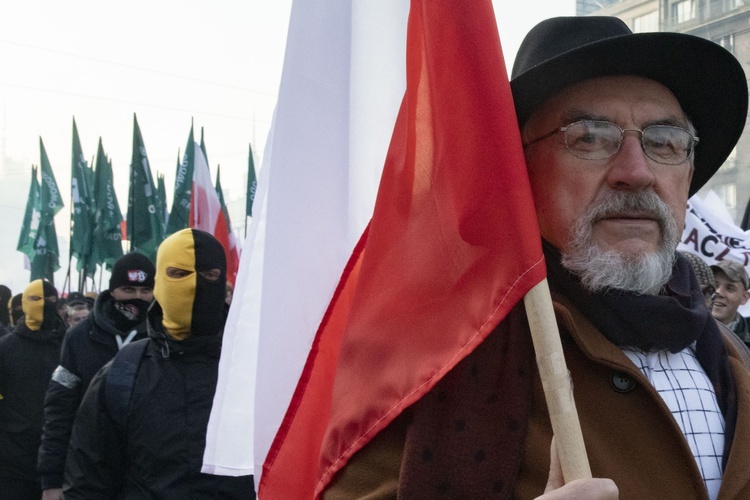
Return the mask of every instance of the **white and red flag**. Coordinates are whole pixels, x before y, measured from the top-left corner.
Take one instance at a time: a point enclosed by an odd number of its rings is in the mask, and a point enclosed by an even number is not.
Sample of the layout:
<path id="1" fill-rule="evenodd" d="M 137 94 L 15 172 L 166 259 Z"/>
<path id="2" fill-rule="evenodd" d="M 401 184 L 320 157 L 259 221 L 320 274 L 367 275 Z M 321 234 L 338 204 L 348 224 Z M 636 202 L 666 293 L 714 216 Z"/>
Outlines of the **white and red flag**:
<path id="1" fill-rule="evenodd" d="M 200 146 L 193 141 L 189 141 L 188 147 L 194 147 L 193 181 L 191 195 L 188 227 L 205 231 L 211 234 L 222 244 L 227 260 L 227 280 L 235 285 L 239 262 L 237 245 L 233 234 L 229 232 L 229 226 L 224 215 L 218 195 L 212 182 L 207 160 Z"/>
<path id="2" fill-rule="evenodd" d="M 330 0 L 326 2 L 294 2 L 285 65 L 274 130 L 261 173 L 259 192 L 262 214 L 240 268 L 243 307 L 230 310 L 230 339 L 225 338 L 218 389 L 209 429 L 204 471 L 236 474 L 243 470 L 241 444 L 231 446 L 229 436 L 254 428 L 254 469 L 261 499 L 316 498 L 347 460 L 485 339 L 524 294 L 545 277 L 545 268 L 514 109 L 490 0 L 421 0 L 368 3 Z M 371 222 L 357 232 L 362 215 L 349 207 L 353 198 L 350 174 L 377 156 L 355 155 L 358 133 L 383 133 L 379 128 L 357 128 L 372 117 L 360 114 L 360 102 L 378 101 L 379 113 L 392 112 L 390 141 Z M 336 195 L 311 208 L 319 224 L 339 227 L 335 242 L 326 233 L 301 242 L 292 231 L 282 238 L 282 199 L 274 197 L 279 167 L 296 189 L 303 193 L 311 176 L 339 179 Z M 362 89 L 368 80 L 356 71 L 367 65 L 377 78 L 388 64 L 377 58 L 358 61 L 363 42 L 379 37 L 402 44 L 396 52 L 406 53 L 406 87 L 399 109 Z M 295 145 L 282 146 L 282 124 L 311 103 L 302 100 L 285 102 L 285 83 L 310 85 L 307 99 L 332 110 L 334 101 L 345 100 L 340 115 L 304 116 L 288 127 L 296 129 Z M 286 162 L 289 150 L 322 140 L 332 157 L 320 164 Z M 325 249 L 334 257 L 319 265 L 316 257 L 277 262 L 275 250 L 292 255 L 291 248 L 301 245 L 310 253 Z M 254 410 L 242 424 L 242 381 L 255 378 Z M 408 15 L 408 36 L 392 33 L 407 28 L 394 15 L 378 26 L 378 8 Z M 318 69 L 312 56 L 323 53 L 331 57 L 331 67 L 323 68 L 330 80 L 311 77 Z M 327 288 L 323 293 L 296 275 L 314 276 L 322 265 Z M 305 315 L 297 329 L 289 322 L 310 302 L 318 302 L 317 314 Z M 241 363 L 256 356 L 257 372 L 243 375 Z M 244 357 L 240 353 L 256 336 L 257 352 Z M 295 377 L 291 394 L 275 377 L 287 378 Z M 320 124 L 311 131 L 305 127 L 313 117 Z M 290 274 L 279 274 L 278 265 L 292 267 Z M 332 18 L 340 21 L 339 31 L 327 24 Z M 267 411 L 281 399 L 284 410 Z M 366 137 L 380 147 L 382 136 Z M 332 101 L 318 101 L 317 90 Z M 321 46 L 334 32 L 339 38 Z M 295 168 L 303 180 L 289 173 Z"/>

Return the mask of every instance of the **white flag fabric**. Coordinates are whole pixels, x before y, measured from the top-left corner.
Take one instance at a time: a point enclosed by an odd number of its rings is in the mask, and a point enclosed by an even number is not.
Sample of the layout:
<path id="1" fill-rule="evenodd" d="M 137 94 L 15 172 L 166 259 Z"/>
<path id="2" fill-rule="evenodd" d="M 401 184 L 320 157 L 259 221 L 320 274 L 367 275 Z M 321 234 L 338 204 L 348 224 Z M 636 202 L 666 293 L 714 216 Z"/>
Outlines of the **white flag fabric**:
<path id="1" fill-rule="evenodd" d="M 218 384 L 208 428 L 203 472 L 238 476 L 253 473 L 258 484 L 264 460 L 288 406 L 318 328 L 346 264 L 371 215 L 377 188 L 398 109 L 405 89 L 405 38 L 409 1 L 400 0 L 295 0 L 292 6 L 288 39 L 277 107 L 259 175 L 258 191 L 254 207 L 260 207 L 252 222 L 242 254 L 237 285 L 224 336 Z"/>
<path id="2" fill-rule="evenodd" d="M 688 203 L 685 227 L 678 250 L 696 254 L 709 264 L 714 264 L 722 260 L 734 260 L 741 263 L 747 267 L 750 262 L 750 231 L 746 232 L 734 223 L 724 204 L 714 192 L 710 191 L 704 200 L 697 195 L 692 196 Z"/>
<path id="3" fill-rule="evenodd" d="M 714 191 L 709 191 L 705 198 L 701 199 L 698 195 L 692 196 L 688 202 L 685 227 L 677 250 L 692 253 L 698 256 L 711 266 L 722 260 L 733 260 L 743 264 L 750 275 L 750 231 L 744 231 L 734 223 L 723 202 Z M 744 317 L 750 315 L 750 303 L 740 306 L 739 311 Z"/>

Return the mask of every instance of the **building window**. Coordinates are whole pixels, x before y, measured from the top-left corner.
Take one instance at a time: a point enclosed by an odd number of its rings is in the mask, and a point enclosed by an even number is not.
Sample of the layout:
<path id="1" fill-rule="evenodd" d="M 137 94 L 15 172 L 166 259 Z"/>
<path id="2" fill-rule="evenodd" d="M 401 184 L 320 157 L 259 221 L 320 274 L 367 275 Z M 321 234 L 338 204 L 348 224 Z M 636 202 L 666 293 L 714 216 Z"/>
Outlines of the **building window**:
<path id="1" fill-rule="evenodd" d="M 715 42 L 734 54 L 735 42 L 735 37 L 733 33 L 717 39 L 716 38 Z"/>
<path id="2" fill-rule="evenodd" d="M 636 33 L 650 32 L 654 32 L 659 31 L 658 20 L 658 11 L 653 11 L 653 12 L 634 18 L 633 21 L 632 31 Z"/>
<path id="3" fill-rule="evenodd" d="M 715 187 L 714 190 L 720 199 L 724 202 L 725 206 L 729 209 L 734 209 L 737 205 L 736 184 L 724 184 Z"/>
<path id="4" fill-rule="evenodd" d="M 696 16 L 696 4 L 695 0 L 682 0 L 673 4 L 672 5 L 672 19 L 678 24 L 686 22 L 695 18 Z"/>

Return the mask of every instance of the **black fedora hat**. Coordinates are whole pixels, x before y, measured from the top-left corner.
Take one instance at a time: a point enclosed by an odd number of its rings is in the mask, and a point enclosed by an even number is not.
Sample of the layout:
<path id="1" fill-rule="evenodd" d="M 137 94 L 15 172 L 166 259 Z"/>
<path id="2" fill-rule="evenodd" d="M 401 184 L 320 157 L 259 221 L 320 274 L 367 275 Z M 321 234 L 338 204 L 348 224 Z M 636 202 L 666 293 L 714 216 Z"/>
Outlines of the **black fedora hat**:
<path id="1" fill-rule="evenodd" d="M 530 116 L 545 100 L 566 87 L 586 79 L 604 76 L 633 75 L 655 80 L 670 89 L 695 127 L 700 141 L 695 150 L 695 170 L 689 192 L 691 196 L 701 188 L 724 162 L 738 141 L 746 121 L 748 106 L 748 91 L 745 73 L 736 58 L 724 48 L 706 39 L 686 34 L 660 32 L 634 34 L 619 18 L 600 16 L 558 17 L 545 20 L 533 27 L 521 44 L 513 66 L 511 84 L 519 123 L 522 127 Z"/>

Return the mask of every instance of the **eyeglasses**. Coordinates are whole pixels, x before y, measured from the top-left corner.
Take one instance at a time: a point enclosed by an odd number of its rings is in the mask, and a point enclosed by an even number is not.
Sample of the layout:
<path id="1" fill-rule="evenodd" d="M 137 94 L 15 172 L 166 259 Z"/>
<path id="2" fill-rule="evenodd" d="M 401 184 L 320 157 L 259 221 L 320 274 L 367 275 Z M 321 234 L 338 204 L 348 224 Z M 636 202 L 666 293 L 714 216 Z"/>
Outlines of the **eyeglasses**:
<path id="1" fill-rule="evenodd" d="M 566 147 L 576 157 L 587 160 L 602 160 L 612 157 L 620 150 L 625 132 L 637 132 L 641 134 L 641 146 L 646 156 L 655 162 L 667 165 L 681 165 L 690 158 L 699 139 L 683 128 L 669 125 L 655 125 L 647 126 L 643 130 L 633 129 L 623 129 L 614 123 L 606 121 L 582 120 L 554 130 L 525 144 L 524 147 L 547 138 L 559 132 L 564 133 Z"/>

